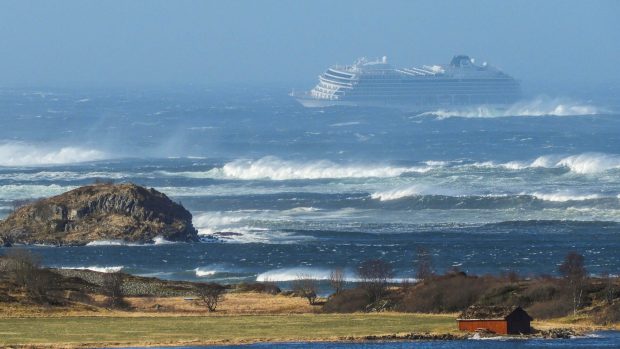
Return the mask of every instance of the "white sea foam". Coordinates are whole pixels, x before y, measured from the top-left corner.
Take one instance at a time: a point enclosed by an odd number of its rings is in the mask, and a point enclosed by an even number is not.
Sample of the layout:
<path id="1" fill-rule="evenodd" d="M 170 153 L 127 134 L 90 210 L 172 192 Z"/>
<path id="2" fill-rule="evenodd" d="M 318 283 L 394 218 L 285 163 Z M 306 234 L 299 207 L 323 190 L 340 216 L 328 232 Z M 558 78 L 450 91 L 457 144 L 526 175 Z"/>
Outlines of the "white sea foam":
<path id="1" fill-rule="evenodd" d="M 0 143 L 0 166 L 26 166 L 53 165 L 94 161 L 106 159 L 107 155 L 100 150 L 77 147 L 52 147 L 41 145 L 35 145 L 23 143 L 14 142 L 10 143 Z"/>
<path id="2" fill-rule="evenodd" d="M 489 161 L 485 162 L 479 162 L 463 166 L 471 166 L 483 168 L 502 168 L 510 170 L 521 170 L 529 168 L 566 168 L 572 172 L 579 174 L 590 174 L 602 172 L 615 169 L 620 169 L 620 155 L 616 154 L 596 153 L 584 153 L 580 154 L 567 156 L 551 155 L 541 156 L 532 161 L 512 161 L 504 163 L 497 163 Z"/>
<path id="3" fill-rule="evenodd" d="M 198 231 L 199 235 L 206 236 L 216 236 L 225 242 L 246 243 L 267 243 L 282 244 L 295 243 L 314 239 L 313 237 L 275 230 L 263 227 L 265 223 L 269 223 L 288 220 L 292 215 L 306 214 L 311 211 L 293 211 L 291 210 L 283 211 L 262 210 L 264 211 L 241 210 L 239 211 L 215 212 L 203 212 L 194 214 L 193 223 Z"/>
<path id="4" fill-rule="evenodd" d="M 434 116 L 440 119 L 455 117 L 468 118 L 488 118 L 518 116 L 576 116 L 602 114 L 607 113 L 605 109 L 588 104 L 584 104 L 564 98 L 555 98 L 539 97 L 532 100 L 519 102 L 512 105 L 505 109 L 498 109 L 487 105 L 458 109 L 441 109 L 420 114 L 417 116 Z"/>
<path id="5" fill-rule="evenodd" d="M 203 172 L 161 172 L 161 174 L 172 176 L 182 176 L 192 178 L 223 178 L 245 180 L 282 180 L 361 178 L 380 177 L 378 178 L 397 177 L 405 173 L 422 173 L 430 171 L 434 166 L 410 167 L 402 167 L 385 165 L 345 164 L 340 164 L 327 160 L 320 160 L 304 162 L 290 161 L 271 156 L 267 156 L 257 160 L 236 160 L 226 164 L 222 167 Z"/>
<path id="6" fill-rule="evenodd" d="M 206 277 L 215 275 L 215 274 L 219 272 L 216 270 L 201 268 L 196 268 L 194 269 L 196 277 Z"/>
<path id="7" fill-rule="evenodd" d="M 95 240 L 97 241 L 92 241 L 86 244 L 86 246 L 120 246 L 131 245 L 133 244 L 120 240 Z"/>
<path id="8" fill-rule="evenodd" d="M 330 274 L 330 270 L 326 269 L 313 268 L 299 267 L 292 267 L 290 268 L 284 268 L 272 270 L 259 274 L 256 279 L 257 282 L 261 282 L 274 281 L 272 282 L 291 281 L 296 280 L 300 278 L 309 278 L 319 280 L 325 280 L 329 279 Z"/>
<path id="9" fill-rule="evenodd" d="M 535 192 L 531 194 L 527 194 L 535 197 L 541 200 L 555 202 L 580 201 L 598 199 L 602 197 L 601 195 L 597 194 L 577 194 L 566 191 L 561 192 L 547 193 Z"/>
<path id="10" fill-rule="evenodd" d="M 329 280 L 331 272 L 331 270 L 326 268 L 310 267 L 290 267 L 286 268 L 281 268 L 267 271 L 259 274 L 256 278 L 256 282 L 281 282 L 292 281 L 302 279 Z M 359 282 L 360 280 L 354 271 L 346 269 L 344 272 L 344 280 L 348 282 Z M 417 280 L 413 278 L 392 278 L 387 281 L 393 283 L 400 283 L 405 281 L 412 282 Z"/>
<path id="11" fill-rule="evenodd" d="M 48 180 L 51 181 L 71 181 L 97 178 L 116 179 L 122 179 L 127 178 L 131 175 L 129 173 L 115 172 L 104 172 L 100 171 L 86 172 L 64 171 L 39 171 L 37 172 L 22 172 L 0 173 L 0 180 L 34 181 Z M 144 174 L 134 173 L 133 176 L 145 176 Z"/>
<path id="12" fill-rule="evenodd" d="M 58 195 L 69 190 L 75 189 L 77 187 L 71 186 L 61 186 L 56 184 L 44 185 L 34 185 L 12 184 L 0 186 L 0 199 L 5 200 L 33 199 Z"/>
<path id="13" fill-rule="evenodd" d="M 122 271 L 121 270 L 125 267 L 121 266 L 78 266 L 74 267 L 62 267 L 59 269 L 72 269 L 83 270 L 87 270 L 105 273 L 110 273 Z"/>
<path id="14" fill-rule="evenodd" d="M 336 127 L 351 126 L 360 124 L 360 122 L 358 121 L 353 121 L 349 122 L 347 122 L 335 123 L 328 126 L 332 127 Z"/>
<path id="15" fill-rule="evenodd" d="M 100 240 L 92 241 L 86 244 L 86 246 L 137 246 L 154 245 L 173 244 L 177 242 L 166 240 L 160 236 L 156 236 L 153 240 L 152 244 L 139 243 L 133 242 L 129 242 L 121 240 Z"/>
<path id="16" fill-rule="evenodd" d="M 386 201 L 395 200 L 403 198 L 408 197 L 423 195 L 440 195 L 453 196 L 457 194 L 450 189 L 431 187 L 433 186 L 413 185 L 410 186 L 400 187 L 398 188 L 375 192 L 371 194 L 371 199 L 377 199 L 381 201 Z"/>

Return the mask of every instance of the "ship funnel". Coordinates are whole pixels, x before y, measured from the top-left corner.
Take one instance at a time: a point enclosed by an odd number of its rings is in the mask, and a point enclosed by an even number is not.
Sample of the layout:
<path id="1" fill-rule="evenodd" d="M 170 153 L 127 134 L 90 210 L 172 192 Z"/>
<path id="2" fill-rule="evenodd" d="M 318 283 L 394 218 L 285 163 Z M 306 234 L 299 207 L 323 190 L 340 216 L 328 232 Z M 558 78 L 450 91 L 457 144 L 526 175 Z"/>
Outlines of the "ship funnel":
<path id="1" fill-rule="evenodd" d="M 382 59 L 382 63 L 385 63 L 383 64 L 387 63 L 387 56 L 383 56 Z"/>

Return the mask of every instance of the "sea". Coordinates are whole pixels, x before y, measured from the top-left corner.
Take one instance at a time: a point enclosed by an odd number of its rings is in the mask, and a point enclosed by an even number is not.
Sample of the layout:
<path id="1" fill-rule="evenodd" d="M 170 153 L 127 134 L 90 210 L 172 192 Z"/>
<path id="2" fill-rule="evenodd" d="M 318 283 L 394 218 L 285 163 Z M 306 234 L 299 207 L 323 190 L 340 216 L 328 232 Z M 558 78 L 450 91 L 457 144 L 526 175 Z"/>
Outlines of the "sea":
<path id="1" fill-rule="evenodd" d="M 495 274 L 515 272 L 523 276 L 557 275 L 559 265 L 569 250 L 584 254 L 587 271 L 594 276 L 620 273 L 620 87 L 606 86 L 553 95 L 536 93 L 503 110 L 485 106 L 414 113 L 388 109 L 339 107 L 307 109 L 288 96 L 289 88 L 268 86 L 181 87 L 175 88 L 0 88 L 0 218 L 6 217 L 17 203 L 54 195 L 98 181 L 132 182 L 159 190 L 188 209 L 204 242 L 189 244 L 159 240 L 149 246 L 118 241 L 97 241 L 83 247 L 29 246 L 50 267 L 116 271 L 175 280 L 195 280 L 224 283 L 267 281 L 285 284 L 302 275 L 326 280 L 333 268 L 343 268 L 347 279 L 355 282 L 357 266 L 366 259 L 381 259 L 393 265 L 395 282 L 413 278 L 418 249 L 430 251 L 434 270 L 439 273 L 456 268 L 470 274 Z"/>

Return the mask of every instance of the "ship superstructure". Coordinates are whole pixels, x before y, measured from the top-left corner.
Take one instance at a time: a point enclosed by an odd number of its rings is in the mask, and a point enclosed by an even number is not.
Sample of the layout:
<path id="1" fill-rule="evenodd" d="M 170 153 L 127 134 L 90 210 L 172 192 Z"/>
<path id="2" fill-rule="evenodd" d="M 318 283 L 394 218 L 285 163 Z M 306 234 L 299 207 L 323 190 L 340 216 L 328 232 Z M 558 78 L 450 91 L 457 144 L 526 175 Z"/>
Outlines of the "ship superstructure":
<path id="1" fill-rule="evenodd" d="M 344 66 L 332 66 L 319 76 L 319 83 L 311 90 L 302 94 L 292 93 L 300 103 L 307 107 L 320 107 L 340 105 L 357 106 L 380 106 L 401 108 L 420 111 L 446 107 L 479 105 L 502 106 L 511 104 L 518 100 L 521 95 L 519 82 L 499 70 L 484 63 L 480 65 L 475 64 L 473 59 L 465 55 L 456 55 L 448 65 L 436 65 L 407 68 L 395 68 L 387 62 L 387 57 L 373 61 L 361 58 L 352 65 Z"/>

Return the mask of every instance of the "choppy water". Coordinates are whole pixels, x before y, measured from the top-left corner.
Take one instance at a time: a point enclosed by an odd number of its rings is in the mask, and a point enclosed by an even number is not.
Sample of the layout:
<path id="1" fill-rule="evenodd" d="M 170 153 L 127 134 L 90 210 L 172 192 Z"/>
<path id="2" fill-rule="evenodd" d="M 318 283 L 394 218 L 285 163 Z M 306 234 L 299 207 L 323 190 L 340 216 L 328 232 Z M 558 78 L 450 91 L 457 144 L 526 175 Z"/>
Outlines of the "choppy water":
<path id="1" fill-rule="evenodd" d="M 481 340 L 434 341 L 377 342 L 363 343 L 283 343 L 279 344 L 267 343 L 244 345 L 216 346 L 216 348 L 278 348 L 317 349 L 373 349 L 394 348 L 403 349 L 414 348 L 419 349 L 443 348 L 447 349 L 466 348 L 494 348 L 507 349 L 530 348 L 534 349 L 553 348 L 591 348 L 595 349 L 612 348 L 617 348 L 620 341 L 620 332 L 614 331 L 603 331 L 585 337 L 569 339 L 553 339 L 549 340 L 537 339 L 528 340 L 518 339 L 492 338 Z M 179 349 L 189 349 L 189 347 L 173 347 Z M 200 347 L 191 347 L 192 348 L 202 348 Z"/>
<path id="2" fill-rule="evenodd" d="M 101 178 L 152 186 L 181 202 L 194 214 L 194 224 L 203 235 L 220 235 L 224 243 L 162 244 L 151 246 L 121 246 L 110 242 L 84 247 L 35 247 L 49 266 L 117 270 L 176 279 L 195 279 L 231 282 L 242 280 L 289 280 L 302 273 L 326 278 L 333 266 L 344 267 L 353 279 L 355 266 L 365 258 L 382 258 L 394 264 L 397 278 L 409 278 L 417 247 L 430 249 L 439 272 L 454 266 L 471 273 L 496 273 L 513 269 L 523 274 L 554 273 L 566 252 L 575 249 L 584 254 L 589 272 L 620 274 L 620 125 L 618 93 L 612 89 L 569 98 L 533 97 L 505 111 L 476 108 L 464 110 L 440 110 L 423 116 L 382 109 L 303 109 L 280 89 L 193 89 L 169 90 L 0 90 L 0 217 L 9 214 L 13 201 L 54 195 Z"/>

